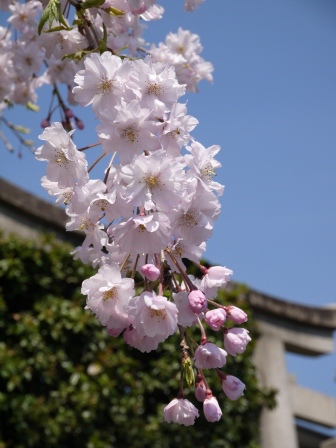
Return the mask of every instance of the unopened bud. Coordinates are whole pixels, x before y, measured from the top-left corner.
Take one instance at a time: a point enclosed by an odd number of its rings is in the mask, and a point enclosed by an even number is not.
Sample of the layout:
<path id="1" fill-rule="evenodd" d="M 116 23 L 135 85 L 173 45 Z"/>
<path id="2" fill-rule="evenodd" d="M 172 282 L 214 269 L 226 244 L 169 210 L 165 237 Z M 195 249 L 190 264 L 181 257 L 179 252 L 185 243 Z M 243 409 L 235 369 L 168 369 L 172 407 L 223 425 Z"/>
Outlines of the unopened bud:
<path id="1" fill-rule="evenodd" d="M 188 298 L 190 307 L 194 313 L 198 314 L 206 310 L 207 306 L 207 300 L 203 293 L 199 290 L 194 290 L 189 293 Z"/>
<path id="2" fill-rule="evenodd" d="M 240 324 L 245 322 L 248 320 L 248 316 L 247 315 L 244 311 L 239 308 L 235 306 L 229 306 L 225 308 L 225 309 L 227 313 L 227 317 L 232 321 L 238 324 Z"/>
<path id="3" fill-rule="evenodd" d="M 50 122 L 48 118 L 46 118 L 42 120 L 40 126 L 44 129 L 49 126 L 50 126 Z"/>
<path id="4" fill-rule="evenodd" d="M 155 265 L 151 264 L 145 264 L 147 265 L 143 265 L 141 269 L 141 274 L 151 281 L 154 281 L 158 279 L 160 275 L 160 271 Z"/>
<path id="5" fill-rule="evenodd" d="M 204 415 L 207 421 L 212 422 L 216 422 L 220 420 L 222 415 L 222 412 L 219 406 L 217 399 L 211 394 L 209 394 L 203 403 L 203 409 Z"/>
<path id="6" fill-rule="evenodd" d="M 217 331 L 218 331 L 223 324 L 226 320 L 226 311 L 222 308 L 218 308 L 213 310 L 209 311 L 205 314 L 205 320 L 212 330 Z"/>
<path id="7" fill-rule="evenodd" d="M 202 377 L 198 377 L 198 381 L 196 382 L 195 391 L 195 396 L 198 401 L 203 402 L 205 401 L 207 389 L 204 381 Z"/>
<path id="8" fill-rule="evenodd" d="M 224 345 L 225 349 L 231 356 L 235 356 L 244 352 L 248 343 L 251 341 L 251 338 L 248 333 L 250 333 L 246 329 L 234 327 L 228 330 L 224 336 Z"/>
<path id="9" fill-rule="evenodd" d="M 65 115 L 68 119 L 73 118 L 74 115 L 71 109 L 67 108 L 65 110 Z"/>
<path id="10" fill-rule="evenodd" d="M 79 130 L 83 130 L 85 127 L 84 123 L 80 118 L 79 120 L 76 116 L 75 118 L 75 121 L 76 125 Z"/>
<path id="11" fill-rule="evenodd" d="M 245 384 L 240 380 L 236 377 L 231 375 L 226 375 L 225 379 L 222 379 L 221 384 L 224 392 L 230 400 L 235 400 L 242 396 L 244 393 L 245 388 Z"/>

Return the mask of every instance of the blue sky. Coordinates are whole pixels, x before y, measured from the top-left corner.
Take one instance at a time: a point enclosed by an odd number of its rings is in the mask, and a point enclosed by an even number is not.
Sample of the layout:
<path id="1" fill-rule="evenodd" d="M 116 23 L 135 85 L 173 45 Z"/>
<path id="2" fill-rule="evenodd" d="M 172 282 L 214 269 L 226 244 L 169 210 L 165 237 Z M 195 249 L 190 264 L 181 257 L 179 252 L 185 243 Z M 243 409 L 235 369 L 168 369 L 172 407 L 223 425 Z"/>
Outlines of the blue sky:
<path id="1" fill-rule="evenodd" d="M 176 32 L 179 26 L 200 35 L 204 49 L 203 57 L 215 65 L 213 84 L 201 82 L 199 94 L 187 95 L 189 113 L 199 119 L 199 125 L 193 132 L 194 137 L 206 146 L 219 144 L 222 148 L 219 158 L 222 168 L 218 173 L 218 181 L 226 185 L 222 203 L 222 214 L 216 225 L 213 238 L 208 242 L 207 258 L 213 263 L 226 265 L 234 271 L 234 279 L 273 296 L 309 305 L 320 306 L 335 302 L 336 264 L 336 69 L 336 2 L 330 0 L 208 0 L 193 14 L 183 12 L 183 0 L 160 0 L 166 11 L 163 20 L 150 24 L 145 36 L 149 42 L 161 42 L 169 31 Z M 311 360 L 288 356 L 288 367 L 296 374 L 300 384 L 334 395 L 336 362 L 335 354 Z M 46 168 L 25 151 L 22 160 L 4 150 L 0 154 L 1 159 L 0 172 L 1 176 L 42 197 L 48 198 L 38 183 Z M 33 136 L 42 132 L 34 123 L 39 123 L 47 112 L 48 104 L 42 103 L 41 111 L 37 116 L 20 109 L 10 115 L 12 119 L 33 128 Z M 87 131 L 76 131 L 78 144 L 87 144 L 95 141 L 94 130 L 96 124 L 89 114 L 78 110 L 77 114 L 85 120 Z"/>

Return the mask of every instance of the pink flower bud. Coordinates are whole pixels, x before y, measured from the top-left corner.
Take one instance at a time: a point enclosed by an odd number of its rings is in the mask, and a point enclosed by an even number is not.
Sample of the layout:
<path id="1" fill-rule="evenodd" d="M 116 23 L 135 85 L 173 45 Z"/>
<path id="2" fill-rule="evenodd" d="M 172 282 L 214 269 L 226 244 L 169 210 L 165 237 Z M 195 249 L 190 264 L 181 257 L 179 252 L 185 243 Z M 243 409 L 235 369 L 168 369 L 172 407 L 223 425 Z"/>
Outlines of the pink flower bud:
<path id="1" fill-rule="evenodd" d="M 221 326 L 222 326 L 226 319 L 226 311 L 222 308 L 216 308 L 216 309 L 209 311 L 205 314 L 205 322 L 209 325 L 212 330 L 217 331 L 218 331 Z"/>
<path id="2" fill-rule="evenodd" d="M 248 343 L 252 340 L 249 335 L 247 330 L 242 328 L 236 328 L 236 327 L 228 330 L 224 337 L 224 345 L 225 349 L 230 355 L 235 356 L 244 352 Z"/>
<path id="3" fill-rule="evenodd" d="M 188 296 L 189 304 L 191 308 L 194 313 L 199 314 L 207 309 L 207 300 L 203 293 L 199 290 L 194 290 L 190 292 Z"/>
<path id="4" fill-rule="evenodd" d="M 157 280 L 160 276 L 160 271 L 155 265 L 151 264 L 145 264 L 147 265 L 143 265 L 141 269 L 141 274 L 148 279 L 148 280 L 153 281 Z"/>
<path id="5" fill-rule="evenodd" d="M 222 415 L 222 412 L 220 408 L 217 399 L 213 396 L 211 395 L 205 399 L 203 405 L 203 409 L 204 415 L 207 421 L 212 422 L 216 422 L 220 420 Z"/>
<path id="6" fill-rule="evenodd" d="M 75 116 L 75 121 L 76 125 L 79 130 L 83 130 L 85 127 L 84 122 L 76 117 Z"/>
<path id="7" fill-rule="evenodd" d="M 205 399 L 207 394 L 207 389 L 205 385 L 204 381 L 201 376 L 201 378 L 196 382 L 195 389 L 195 396 L 198 401 L 203 402 L 204 402 Z"/>
<path id="8" fill-rule="evenodd" d="M 168 423 L 177 423 L 182 425 L 189 426 L 194 424 L 195 420 L 199 415 L 199 413 L 197 409 L 189 400 L 185 399 L 180 399 L 174 398 L 164 409 L 164 420 Z"/>
<path id="9" fill-rule="evenodd" d="M 235 306 L 229 306 L 225 308 L 227 313 L 227 316 L 229 319 L 237 324 L 245 323 L 248 319 L 248 317 L 246 313 L 242 310 L 239 308 Z"/>
<path id="10" fill-rule="evenodd" d="M 201 345 L 196 349 L 194 358 L 195 366 L 196 367 L 201 369 L 220 368 L 224 366 L 226 362 L 226 358 L 227 354 L 226 351 L 218 347 L 214 343 L 208 342 L 204 343 L 206 344 Z"/>
<path id="11" fill-rule="evenodd" d="M 208 288 L 217 287 L 221 287 L 225 285 L 230 279 L 230 276 L 234 273 L 229 269 L 225 267 L 219 266 L 215 266 L 207 269 L 205 274 L 202 279 L 202 286 L 204 283 L 204 286 Z"/>
<path id="12" fill-rule="evenodd" d="M 40 126 L 44 129 L 49 126 L 50 126 L 50 122 L 48 118 L 44 118 L 46 119 L 43 119 L 40 125 Z"/>
<path id="13" fill-rule="evenodd" d="M 65 108 L 65 115 L 68 119 L 73 118 L 74 115 L 71 109 L 67 108 L 66 110 Z"/>
<path id="14" fill-rule="evenodd" d="M 245 385 L 243 382 L 236 377 L 231 375 L 226 375 L 226 379 L 222 379 L 221 385 L 224 392 L 230 400 L 235 400 L 244 395 Z"/>

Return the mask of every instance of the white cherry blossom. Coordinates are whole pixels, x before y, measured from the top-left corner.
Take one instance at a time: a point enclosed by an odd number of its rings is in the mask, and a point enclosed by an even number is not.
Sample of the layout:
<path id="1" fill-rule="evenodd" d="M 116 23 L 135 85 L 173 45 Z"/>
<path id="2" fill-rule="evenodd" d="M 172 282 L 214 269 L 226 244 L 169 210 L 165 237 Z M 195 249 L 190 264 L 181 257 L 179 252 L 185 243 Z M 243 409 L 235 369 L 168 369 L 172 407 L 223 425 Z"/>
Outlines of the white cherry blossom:
<path id="1" fill-rule="evenodd" d="M 156 210 L 166 212 L 170 211 L 175 206 L 180 203 L 186 193 L 186 183 L 185 178 L 184 165 L 181 163 L 182 159 L 175 159 L 169 156 L 164 150 L 159 150 L 151 154 L 144 155 L 134 158 L 132 164 L 122 167 L 121 177 L 125 184 L 124 196 L 127 201 L 131 202 L 133 206 L 144 207 L 145 210 Z"/>
<path id="2" fill-rule="evenodd" d="M 164 408 L 164 418 L 166 422 L 171 423 L 171 422 L 180 424 L 185 426 L 189 426 L 194 424 L 196 418 L 199 417 L 199 412 L 197 409 L 189 400 L 180 398 L 181 399 L 175 398 Z"/>
<path id="3" fill-rule="evenodd" d="M 46 140 L 46 143 L 37 149 L 35 155 L 38 160 L 48 161 L 46 172 L 48 180 L 56 182 L 60 188 L 65 188 L 72 187 L 77 183 L 86 183 L 88 178 L 87 167 L 87 162 L 84 154 L 77 149 L 71 138 L 73 131 L 69 133 L 64 130 L 63 126 L 59 123 L 52 123 L 51 127 L 47 127 L 39 137 L 42 140 Z"/>
<path id="4" fill-rule="evenodd" d="M 136 297 L 130 301 L 128 309 L 129 315 L 132 319 L 132 325 L 136 330 L 140 337 L 146 336 L 151 338 L 155 338 L 158 342 L 162 342 L 177 331 L 178 310 L 175 304 L 166 300 L 168 298 L 145 291 L 140 296 Z"/>
<path id="5" fill-rule="evenodd" d="M 92 104 L 93 110 L 98 114 L 106 109 L 112 110 L 111 108 L 118 103 L 123 95 L 125 80 L 130 76 L 131 64 L 127 62 L 122 62 L 120 58 L 111 54 L 110 52 L 106 52 L 101 55 L 94 53 L 86 58 L 84 62 L 85 68 L 77 73 L 74 80 L 77 85 L 73 90 L 75 98 L 81 105 L 85 106 Z"/>
<path id="6" fill-rule="evenodd" d="M 99 269 L 97 274 L 83 282 L 81 293 L 88 296 L 86 307 L 96 314 L 103 326 L 110 322 L 109 328 L 119 327 L 123 324 L 125 329 L 129 324 L 127 309 L 128 303 L 130 299 L 134 294 L 134 280 L 127 278 L 122 278 L 119 269 L 118 265 L 114 263 L 110 265 L 104 265 Z"/>

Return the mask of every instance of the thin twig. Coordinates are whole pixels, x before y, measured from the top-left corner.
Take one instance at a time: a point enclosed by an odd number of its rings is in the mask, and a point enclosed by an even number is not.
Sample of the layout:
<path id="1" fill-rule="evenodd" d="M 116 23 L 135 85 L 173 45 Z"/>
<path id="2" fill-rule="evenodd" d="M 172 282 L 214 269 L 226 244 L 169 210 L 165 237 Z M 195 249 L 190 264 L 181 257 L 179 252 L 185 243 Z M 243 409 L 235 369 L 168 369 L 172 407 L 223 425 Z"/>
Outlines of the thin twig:
<path id="1" fill-rule="evenodd" d="M 77 148 L 78 151 L 84 151 L 93 147 L 97 146 L 101 144 L 99 141 L 98 143 L 92 144 L 81 148 Z"/>
<path id="2" fill-rule="evenodd" d="M 97 164 L 106 154 L 107 153 L 103 153 L 90 167 L 88 170 L 88 174 Z"/>

